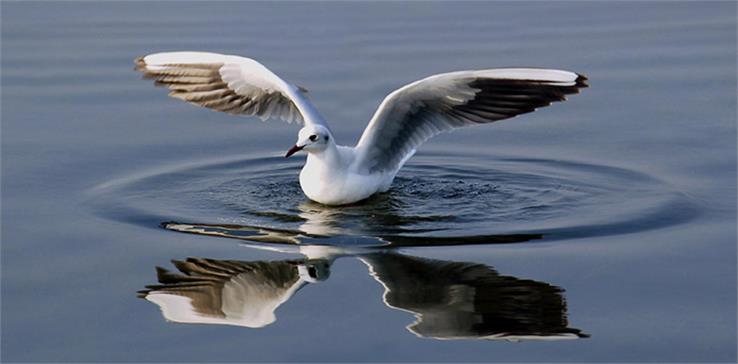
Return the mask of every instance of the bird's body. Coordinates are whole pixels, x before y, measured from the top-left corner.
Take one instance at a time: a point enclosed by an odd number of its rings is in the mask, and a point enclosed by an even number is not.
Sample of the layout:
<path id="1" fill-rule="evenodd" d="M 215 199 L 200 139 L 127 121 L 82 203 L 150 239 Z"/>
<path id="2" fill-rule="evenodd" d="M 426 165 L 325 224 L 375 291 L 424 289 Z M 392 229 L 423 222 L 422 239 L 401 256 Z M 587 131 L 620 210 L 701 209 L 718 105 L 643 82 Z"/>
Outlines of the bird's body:
<path id="1" fill-rule="evenodd" d="M 380 175 L 364 174 L 355 173 L 352 164 L 356 160 L 353 148 L 333 144 L 322 153 L 312 153 L 308 154 L 306 162 L 300 173 L 300 184 L 306 196 L 312 200 L 331 205 L 337 205 L 349 203 L 368 197 L 378 191 L 378 186 L 384 178 Z"/>
<path id="2" fill-rule="evenodd" d="M 453 72 L 435 75 L 409 84 L 390 93 L 380 105 L 355 147 L 337 145 L 329 126 L 306 97 L 304 89 L 286 82 L 252 59 L 236 56 L 199 52 L 170 52 L 149 55 L 136 60 L 137 69 L 156 82 L 171 89 L 170 96 L 198 105 L 233 114 L 260 116 L 263 120 L 271 117 L 304 122 L 296 143 L 286 156 L 302 150 L 309 154 L 299 177 L 301 187 L 307 198 L 328 205 L 341 205 L 356 202 L 389 189 L 397 173 L 420 145 L 433 136 L 460 127 L 487 123 L 513 117 L 565 99 L 565 95 L 575 93 L 586 86 L 586 77 L 572 72 L 551 69 L 511 68 Z"/>
<path id="3" fill-rule="evenodd" d="M 362 173 L 360 168 L 357 164 L 356 149 L 352 147 L 336 145 L 332 143 L 326 150 L 316 153 L 308 153 L 306 162 L 299 175 L 300 184 L 305 195 L 312 200 L 329 205 L 342 205 L 365 199 L 378 192 L 384 192 L 389 189 L 396 173 L 387 172 L 369 173 Z"/>

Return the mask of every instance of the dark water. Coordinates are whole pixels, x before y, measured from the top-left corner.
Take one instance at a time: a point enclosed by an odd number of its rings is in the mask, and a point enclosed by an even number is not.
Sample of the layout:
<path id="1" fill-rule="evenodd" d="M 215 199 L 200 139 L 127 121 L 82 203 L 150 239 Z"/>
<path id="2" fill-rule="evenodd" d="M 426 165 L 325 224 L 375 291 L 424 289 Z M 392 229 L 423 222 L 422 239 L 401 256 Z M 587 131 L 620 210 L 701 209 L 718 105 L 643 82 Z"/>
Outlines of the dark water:
<path id="1" fill-rule="evenodd" d="M 472 3 L 144 3 L 2 2 L 2 361 L 736 361 L 736 5 L 730 2 Z M 424 146 L 400 173 L 391 190 L 360 204 L 334 209 L 311 202 L 302 195 L 296 178 L 303 159 L 280 157 L 295 140 L 295 126 L 222 115 L 171 100 L 132 71 L 134 57 L 167 50 L 204 50 L 245 55 L 258 59 L 284 78 L 308 88 L 315 104 L 330 121 L 340 143 L 353 144 L 383 96 L 406 83 L 431 74 L 453 70 L 511 66 L 555 67 L 586 73 L 592 86 L 566 102 L 516 119 L 439 136 Z"/>

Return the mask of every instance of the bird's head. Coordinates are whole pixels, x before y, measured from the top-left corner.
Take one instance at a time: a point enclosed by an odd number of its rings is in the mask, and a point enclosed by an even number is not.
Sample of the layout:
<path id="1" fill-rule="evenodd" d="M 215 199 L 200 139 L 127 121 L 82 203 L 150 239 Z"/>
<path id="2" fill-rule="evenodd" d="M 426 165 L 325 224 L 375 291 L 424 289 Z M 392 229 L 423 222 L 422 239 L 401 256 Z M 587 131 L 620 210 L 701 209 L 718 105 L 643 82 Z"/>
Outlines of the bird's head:
<path id="1" fill-rule="evenodd" d="M 330 274 L 330 269 L 331 261 L 323 259 L 314 259 L 306 261 L 304 264 L 298 264 L 298 271 L 300 278 L 309 283 L 317 283 L 325 280 L 329 278 Z"/>
<path id="2" fill-rule="evenodd" d="M 332 135 L 328 129 L 320 125 L 309 125 L 302 128 L 299 132 L 297 142 L 287 153 L 284 157 L 289 157 L 293 154 L 301 150 L 304 150 L 308 152 L 317 152 L 325 150 L 332 141 Z"/>

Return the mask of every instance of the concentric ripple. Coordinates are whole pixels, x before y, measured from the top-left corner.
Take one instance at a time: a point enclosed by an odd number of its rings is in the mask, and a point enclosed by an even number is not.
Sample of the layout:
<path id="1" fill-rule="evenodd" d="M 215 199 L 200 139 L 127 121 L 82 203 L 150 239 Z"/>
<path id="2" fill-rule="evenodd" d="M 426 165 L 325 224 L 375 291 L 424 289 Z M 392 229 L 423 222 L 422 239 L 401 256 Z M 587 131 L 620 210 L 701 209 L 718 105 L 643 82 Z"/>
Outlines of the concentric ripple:
<path id="1" fill-rule="evenodd" d="M 556 160 L 534 159 L 493 159 L 488 156 L 449 156 L 422 154 L 413 158 L 398 175 L 390 191 L 353 205 L 330 207 L 312 202 L 303 195 L 297 179 L 303 160 L 268 157 L 228 160 L 165 168 L 108 182 L 92 190 L 95 209 L 108 218 L 152 226 L 163 226 L 173 230 L 254 240 L 273 240 L 275 234 L 292 242 L 311 240 L 338 244 L 377 239 L 406 245 L 517 242 L 537 238 L 556 239 L 619 234 L 679 224 L 697 214 L 695 206 L 687 197 L 656 179 L 642 173 L 614 167 Z"/>

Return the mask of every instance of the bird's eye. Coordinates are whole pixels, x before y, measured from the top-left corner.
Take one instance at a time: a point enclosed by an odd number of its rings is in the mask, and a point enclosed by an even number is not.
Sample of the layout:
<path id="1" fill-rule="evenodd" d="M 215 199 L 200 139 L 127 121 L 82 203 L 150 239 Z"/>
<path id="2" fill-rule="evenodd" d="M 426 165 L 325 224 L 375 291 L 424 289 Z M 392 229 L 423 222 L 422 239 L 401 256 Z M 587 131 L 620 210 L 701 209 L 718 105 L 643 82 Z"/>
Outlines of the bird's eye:
<path id="1" fill-rule="evenodd" d="M 326 135 L 324 138 L 325 141 L 328 141 L 329 137 Z"/>
<path id="2" fill-rule="evenodd" d="M 309 137 L 310 141 L 316 141 L 317 139 L 317 135 L 312 135 Z"/>

